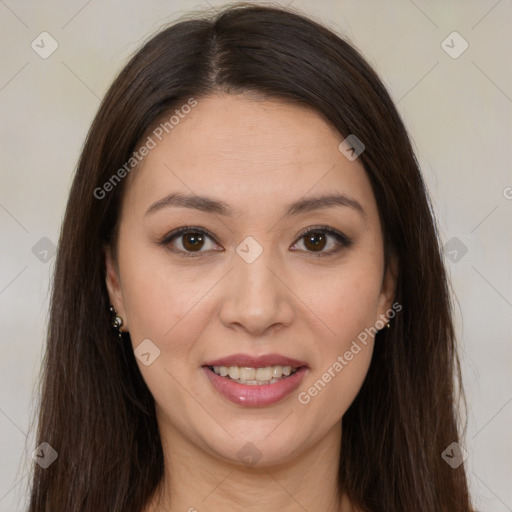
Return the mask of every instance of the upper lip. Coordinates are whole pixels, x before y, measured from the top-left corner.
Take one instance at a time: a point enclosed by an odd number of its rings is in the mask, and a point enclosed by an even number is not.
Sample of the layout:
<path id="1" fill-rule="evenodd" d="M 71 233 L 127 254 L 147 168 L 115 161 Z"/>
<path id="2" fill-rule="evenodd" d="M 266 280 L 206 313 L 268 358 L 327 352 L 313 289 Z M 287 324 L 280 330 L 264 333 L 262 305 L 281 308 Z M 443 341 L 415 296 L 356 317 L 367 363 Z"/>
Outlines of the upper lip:
<path id="1" fill-rule="evenodd" d="M 239 353 L 206 362 L 203 366 L 233 366 L 244 367 L 261 368 L 271 366 L 289 366 L 296 368 L 307 366 L 306 362 L 295 359 L 278 354 L 267 354 L 259 356 L 254 356 Z"/>

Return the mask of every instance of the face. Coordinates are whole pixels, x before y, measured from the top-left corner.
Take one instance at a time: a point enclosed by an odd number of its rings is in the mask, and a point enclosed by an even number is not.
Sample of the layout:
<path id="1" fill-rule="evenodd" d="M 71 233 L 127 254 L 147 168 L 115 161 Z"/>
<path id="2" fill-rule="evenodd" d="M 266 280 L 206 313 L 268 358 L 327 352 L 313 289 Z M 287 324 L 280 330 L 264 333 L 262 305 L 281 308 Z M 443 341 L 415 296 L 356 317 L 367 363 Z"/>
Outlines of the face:
<path id="1" fill-rule="evenodd" d="M 119 229 L 117 262 L 107 251 L 107 283 L 110 299 L 124 321 L 123 330 L 129 331 L 141 373 L 154 397 L 162 436 L 187 444 L 218 458 L 243 464 L 245 456 L 259 459 L 259 464 L 274 464 L 295 458 L 340 426 L 341 419 L 359 391 L 369 367 L 374 341 L 372 327 L 381 328 L 393 302 L 396 268 L 393 260 L 385 273 L 382 230 L 370 182 L 359 159 L 351 161 L 337 148 L 344 138 L 312 110 L 274 100 L 255 100 L 238 94 L 197 98 L 197 104 L 173 129 L 160 140 L 127 179 Z M 312 201 L 332 195 L 331 201 Z"/>

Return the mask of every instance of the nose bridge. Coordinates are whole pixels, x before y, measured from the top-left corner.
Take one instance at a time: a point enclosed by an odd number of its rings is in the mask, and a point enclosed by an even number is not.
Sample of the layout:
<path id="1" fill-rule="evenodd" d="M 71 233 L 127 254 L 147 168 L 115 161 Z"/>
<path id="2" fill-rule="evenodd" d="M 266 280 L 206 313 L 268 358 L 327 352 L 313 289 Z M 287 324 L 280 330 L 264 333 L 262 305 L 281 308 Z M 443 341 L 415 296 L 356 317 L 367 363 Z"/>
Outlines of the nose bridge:
<path id="1" fill-rule="evenodd" d="M 247 330 L 255 334 L 261 333 L 274 324 L 287 324 L 291 322 L 293 310 L 286 287 L 275 274 L 279 272 L 280 264 L 270 246 L 270 242 L 266 248 L 252 236 L 248 236 L 237 246 L 233 261 L 234 267 L 230 275 L 229 285 L 230 289 L 229 298 L 223 304 L 221 311 L 221 320 L 225 325 L 234 324 L 240 324 Z"/>

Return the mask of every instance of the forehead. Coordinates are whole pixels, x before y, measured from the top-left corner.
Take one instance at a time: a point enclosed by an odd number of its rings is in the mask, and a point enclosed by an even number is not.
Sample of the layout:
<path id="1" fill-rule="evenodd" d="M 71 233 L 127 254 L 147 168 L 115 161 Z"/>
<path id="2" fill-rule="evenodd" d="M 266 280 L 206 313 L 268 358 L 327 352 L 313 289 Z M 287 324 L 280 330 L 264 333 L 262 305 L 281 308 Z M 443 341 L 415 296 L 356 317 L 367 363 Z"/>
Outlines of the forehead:
<path id="1" fill-rule="evenodd" d="M 197 105 L 175 118 L 173 126 L 154 134 L 154 130 L 148 134 L 155 144 L 136 169 L 130 174 L 127 194 L 131 205 L 147 205 L 175 191 L 220 198 L 230 203 L 237 214 L 242 215 L 251 210 L 291 202 L 305 196 L 339 192 L 358 200 L 368 210 L 375 209 L 372 190 L 364 168 L 359 160 L 350 161 L 337 149 L 344 137 L 318 113 L 310 108 L 283 102 L 275 99 L 256 99 L 241 95 L 216 95 L 197 99 Z M 169 120 L 170 115 L 163 118 L 162 123 Z"/>

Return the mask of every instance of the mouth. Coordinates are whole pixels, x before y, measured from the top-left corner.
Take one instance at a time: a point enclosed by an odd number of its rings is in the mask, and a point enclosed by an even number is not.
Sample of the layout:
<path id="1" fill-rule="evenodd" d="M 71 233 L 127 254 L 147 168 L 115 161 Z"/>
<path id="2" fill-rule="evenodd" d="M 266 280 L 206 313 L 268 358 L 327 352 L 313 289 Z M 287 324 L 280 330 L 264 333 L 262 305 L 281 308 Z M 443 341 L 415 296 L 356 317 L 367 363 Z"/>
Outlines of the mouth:
<path id="1" fill-rule="evenodd" d="M 265 385 L 274 384 L 295 374 L 299 368 L 288 366 L 275 365 L 273 366 L 260 367 L 256 368 L 252 367 L 228 366 L 208 366 L 206 367 L 217 375 L 234 381 L 240 384 L 247 385 Z"/>
<path id="2" fill-rule="evenodd" d="M 309 368 L 305 362 L 278 355 L 271 355 L 254 357 L 242 354 L 232 356 L 208 362 L 202 366 L 210 383 L 216 391 L 233 403 L 247 407 L 261 407 L 270 405 L 282 400 L 297 388 L 307 373 Z"/>

